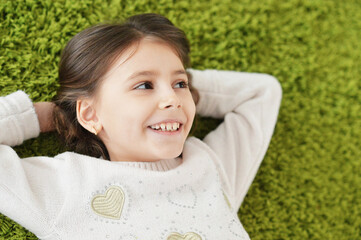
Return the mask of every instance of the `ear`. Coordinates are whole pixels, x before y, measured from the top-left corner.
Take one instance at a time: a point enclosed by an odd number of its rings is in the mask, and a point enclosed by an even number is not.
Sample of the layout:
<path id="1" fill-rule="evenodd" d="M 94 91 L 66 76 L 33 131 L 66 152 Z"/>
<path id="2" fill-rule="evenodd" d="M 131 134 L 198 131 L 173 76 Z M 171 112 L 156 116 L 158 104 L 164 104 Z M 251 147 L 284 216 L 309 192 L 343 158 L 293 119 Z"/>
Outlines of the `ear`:
<path id="1" fill-rule="evenodd" d="M 76 111 L 77 117 L 78 122 L 86 129 L 96 135 L 97 135 L 97 133 L 101 131 L 102 127 L 102 125 L 97 116 L 97 114 L 92 100 L 87 98 L 77 99 Z"/>

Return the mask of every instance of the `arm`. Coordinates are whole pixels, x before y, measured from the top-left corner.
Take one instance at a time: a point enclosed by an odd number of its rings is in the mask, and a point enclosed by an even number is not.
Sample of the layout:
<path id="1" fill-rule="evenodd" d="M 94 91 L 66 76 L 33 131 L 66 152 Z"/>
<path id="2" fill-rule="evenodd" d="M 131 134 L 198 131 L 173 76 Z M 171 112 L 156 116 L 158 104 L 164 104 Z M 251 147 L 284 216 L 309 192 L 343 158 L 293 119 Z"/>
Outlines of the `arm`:
<path id="1" fill-rule="evenodd" d="M 246 73 L 230 71 L 204 70 L 206 71 L 190 70 L 193 76 L 193 86 L 198 89 L 200 95 L 200 99 L 197 105 L 197 113 L 203 116 L 217 118 L 224 118 L 224 121 L 213 131 L 208 134 L 203 140 L 215 152 L 218 157 L 215 161 L 220 173 L 224 189 L 230 199 L 232 205 L 237 211 L 241 204 L 251 184 L 264 157 L 270 142 L 276 123 L 282 96 L 282 89 L 278 81 L 273 77 L 267 74 L 251 73 Z"/>
<path id="2" fill-rule="evenodd" d="M 32 103 L 29 97 L 22 91 L 18 91 L 4 97 L 0 97 L 0 144 L 3 144 L 11 146 L 19 145 L 25 140 L 36 137 L 40 134 L 40 128 L 36 113 Z"/>
<path id="3" fill-rule="evenodd" d="M 59 213 L 67 191 L 66 186 L 62 181 L 64 181 L 64 175 L 63 170 L 65 165 L 62 159 L 42 157 L 34 157 L 21 159 L 11 147 L 22 143 L 24 140 L 38 136 L 41 128 L 45 132 L 52 126 L 48 124 L 49 114 L 52 105 L 48 103 L 33 104 L 28 96 L 21 90 L 4 97 L 0 97 L 0 212 L 30 230 L 38 236 L 47 235 L 52 229 L 53 223 Z"/>
<path id="4" fill-rule="evenodd" d="M 54 106 L 53 103 L 46 102 L 36 103 L 32 103 L 30 98 L 22 91 L 18 91 L 4 97 L 0 97 L 0 144 L 12 146 L 20 145 L 25 140 L 36 137 L 42 132 L 52 131 L 53 127 L 51 119 L 52 111 Z"/>
<path id="5" fill-rule="evenodd" d="M 38 102 L 33 104 L 37 115 L 40 127 L 40 132 L 49 132 L 54 130 L 54 127 L 52 119 L 53 113 L 53 111 L 55 104 L 50 102 Z"/>

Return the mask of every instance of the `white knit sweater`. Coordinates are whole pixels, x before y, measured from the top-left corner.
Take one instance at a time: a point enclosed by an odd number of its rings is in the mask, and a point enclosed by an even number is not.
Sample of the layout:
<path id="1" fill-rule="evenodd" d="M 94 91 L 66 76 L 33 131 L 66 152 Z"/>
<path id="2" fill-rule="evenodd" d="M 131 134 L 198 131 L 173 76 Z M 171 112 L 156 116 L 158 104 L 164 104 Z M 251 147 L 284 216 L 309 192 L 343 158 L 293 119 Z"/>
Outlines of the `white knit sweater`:
<path id="1" fill-rule="evenodd" d="M 281 101 L 282 91 L 280 84 L 274 77 L 264 74 L 209 70 L 202 71 L 189 69 L 193 76 L 193 85 L 200 91 L 200 100 L 197 106 L 197 113 L 204 117 L 224 118 L 223 122 L 202 141 L 194 137 L 188 138 L 185 144 L 182 159 L 166 159 L 151 163 L 139 162 L 111 162 L 67 151 L 54 157 L 33 157 L 21 159 L 11 147 L 20 144 L 25 140 L 39 135 L 39 124 L 31 100 L 22 90 L 0 98 L 0 212 L 16 221 L 42 239 L 64 239 L 159 240 L 176 240 L 180 239 L 205 240 L 250 239 L 238 218 L 237 212 L 248 190 L 265 155 L 274 130 Z"/>

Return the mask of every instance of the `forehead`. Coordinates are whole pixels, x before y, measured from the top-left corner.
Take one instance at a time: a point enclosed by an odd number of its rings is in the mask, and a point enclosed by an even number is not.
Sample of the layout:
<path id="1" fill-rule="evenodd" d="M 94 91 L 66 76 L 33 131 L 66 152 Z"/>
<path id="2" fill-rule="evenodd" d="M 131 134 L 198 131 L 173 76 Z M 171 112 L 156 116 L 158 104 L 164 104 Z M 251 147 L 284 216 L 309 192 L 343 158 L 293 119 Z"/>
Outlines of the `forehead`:
<path id="1" fill-rule="evenodd" d="M 152 38 L 145 38 L 140 41 L 134 44 L 124 51 L 116 60 L 114 64 L 111 68 L 107 75 L 114 73 L 114 71 L 120 71 L 131 74 L 135 72 L 144 71 L 150 71 L 162 69 L 163 71 L 168 70 L 175 71 L 180 69 L 184 69 L 183 64 L 177 53 L 175 49 L 168 44 L 160 40 Z"/>

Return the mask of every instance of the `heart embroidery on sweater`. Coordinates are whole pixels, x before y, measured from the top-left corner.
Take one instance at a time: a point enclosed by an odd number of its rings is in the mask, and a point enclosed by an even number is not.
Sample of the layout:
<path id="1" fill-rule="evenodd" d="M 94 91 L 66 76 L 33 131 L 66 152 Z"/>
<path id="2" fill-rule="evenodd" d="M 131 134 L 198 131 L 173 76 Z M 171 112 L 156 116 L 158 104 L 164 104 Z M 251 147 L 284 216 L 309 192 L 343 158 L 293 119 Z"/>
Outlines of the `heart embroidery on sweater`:
<path id="1" fill-rule="evenodd" d="M 168 236 L 167 240 L 202 240 L 202 238 L 197 234 L 193 232 L 189 232 L 187 233 L 183 235 L 182 235 L 178 233 L 172 233 Z"/>
<path id="2" fill-rule="evenodd" d="M 187 208 L 195 208 L 197 204 L 197 196 L 194 190 L 186 185 L 185 185 L 178 188 L 174 191 L 172 192 L 168 192 L 168 200 L 170 203 L 180 207 Z"/>
<path id="3" fill-rule="evenodd" d="M 125 197 L 123 190 L 119 187 L 115 186 L 112 186 L 107 189 L 105 194 L 103 195 L 97 195 L 92 199 L 91 206 L 94 212 L 99 215 L 106 218 L 115 219 L 120 219 L 121 213 L 123 208 Z"/>

